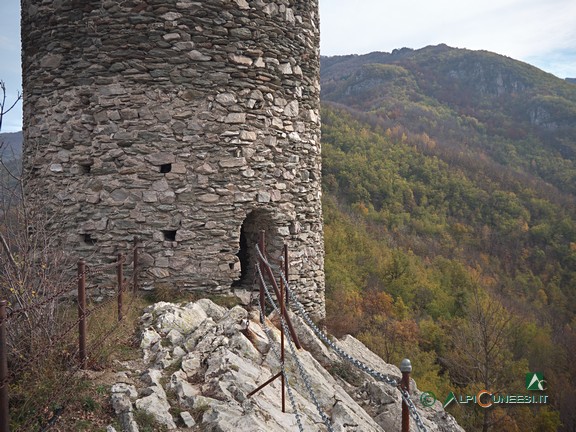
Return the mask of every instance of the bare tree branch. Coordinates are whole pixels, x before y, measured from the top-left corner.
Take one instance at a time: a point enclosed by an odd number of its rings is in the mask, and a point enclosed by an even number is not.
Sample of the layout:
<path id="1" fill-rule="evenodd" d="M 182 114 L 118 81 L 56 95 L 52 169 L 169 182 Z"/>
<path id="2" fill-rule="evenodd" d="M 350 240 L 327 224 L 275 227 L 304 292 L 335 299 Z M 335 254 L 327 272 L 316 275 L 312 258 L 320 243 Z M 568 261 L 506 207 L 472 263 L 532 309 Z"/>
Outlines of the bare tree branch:
<path id="1" fill-rule="evenodd" d="M 4 81 L 0 79 L 0 90 L 2 93 L 2 100 L 0 104 L 0 132 L 2 129 L 2 123 L 4 115 L 11 111 L 16 105 L 22 97 L 22 93 L 18 92 L 16 99 L 8 108 L 5 108 L 6 104 L 6 87 Z"/>

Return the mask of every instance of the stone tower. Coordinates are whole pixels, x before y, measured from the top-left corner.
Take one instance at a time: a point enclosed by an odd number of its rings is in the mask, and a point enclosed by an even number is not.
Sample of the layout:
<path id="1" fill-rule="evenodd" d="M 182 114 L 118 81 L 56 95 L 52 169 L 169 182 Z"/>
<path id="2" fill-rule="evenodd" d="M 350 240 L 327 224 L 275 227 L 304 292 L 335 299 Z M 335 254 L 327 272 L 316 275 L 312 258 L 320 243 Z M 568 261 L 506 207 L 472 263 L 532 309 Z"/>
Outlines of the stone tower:
<path id="1" fill-rule="evenodd" d="M 324 293 L 319 102 L 319 25 L 317 0 L 22 0 L 22 39 L 23 47 L 25 170 L 30 199 L 52 214 L 52 225 L 66 250 L 103 262 L 112 257 L 117 247 L 130 243 L 136 235 L 143 240 L 144 287 L 167 283 L 183 288 L 226 291 L 235 286 L 251 287 L 254 277 L 254 246 L 259 230 L 266 230 L 270 256 L 279 256 L 282 243 L 287 242 L 290 253 L 290 277 L 296 291 L 317 318 L 324 315 Z"/>

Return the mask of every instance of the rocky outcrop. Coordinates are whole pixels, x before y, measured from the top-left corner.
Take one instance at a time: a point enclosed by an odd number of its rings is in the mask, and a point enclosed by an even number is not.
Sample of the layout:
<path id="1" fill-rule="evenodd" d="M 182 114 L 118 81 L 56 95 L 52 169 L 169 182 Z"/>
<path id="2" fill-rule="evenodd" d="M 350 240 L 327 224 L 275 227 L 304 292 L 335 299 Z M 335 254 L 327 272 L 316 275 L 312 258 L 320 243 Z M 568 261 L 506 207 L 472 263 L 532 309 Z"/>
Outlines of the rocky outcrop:
<path id="1" fill-rule="evenodd" d="M 296 351 L 297 362 L 291 354 L 287 342 L 286 373 L 291 391 L 287 395 L 285 413 L 281 408 L 281 384 L 278 378 L 250 398 L 248 394 L 281 370 L 277 355 L 280 333 L 273 323 L 274 315 L 262 327 L 256 314 L 238 306 L 228 310 L 206 299 L 184 305 L 157 303 L 146 310 L 142 318 L 141 346 L 146 366 L 142 370 L 132 371 L 131 383 L 119 383 L 112 387 L 112 402 L 125 431 L 138 431 L 138 426 L 134 420 L 138 412 L 146 413 L 169 430 L 276 432 L 299 431 L 298 420 L 304 431 L 327 431 L 322 415 L 326 416 L 335 431 L 363 432 L 400 430 L 401 396 L 394 387 L 375 380 L 340 360 L 331 349 L 322 344 L 305 324 L 294 315 L 294 323 L 302 343 L 307 348 Z M 384 362 L 353 337 L 349 336 L 334 343 L 370 367 L 395 378 L 401 377 L 398 368 Z M 462 431 L 451 416 L 447 414 L 438 402 L 431 407 L 418 409 L 429 431 Z M 412 398 L 417 401 L 420 393 L 412 382 Z M 300 377 L 300 368 L 307 372 L 306 382 Z M 298 421 L 291 403 L 292 399 L 297 407 Z"/>
<path id="2" fill-rule="evenodd" d="M 558 129 L 558 125 L 551 114 L 545 107 L 539 105 L 529 110 L 530 122 L 533 126 L 536 126 L 550 131 L 554 131 Z"/>

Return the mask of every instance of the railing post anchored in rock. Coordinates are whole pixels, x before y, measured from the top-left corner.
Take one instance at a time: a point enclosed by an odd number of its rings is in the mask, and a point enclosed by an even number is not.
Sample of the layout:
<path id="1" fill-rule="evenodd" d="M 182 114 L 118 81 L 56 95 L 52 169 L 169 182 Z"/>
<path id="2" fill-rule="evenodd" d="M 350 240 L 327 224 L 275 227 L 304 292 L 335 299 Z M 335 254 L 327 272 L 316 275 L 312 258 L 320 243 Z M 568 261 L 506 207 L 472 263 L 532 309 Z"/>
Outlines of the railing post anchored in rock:
<path id="1" fill-rule="evenodd" d="M 87 333 L 86 318 L 86 265 L 84 260 L 78 260 L 78 315 L 79 337 L 79 360 L 81 369 L 87 369 L 87 364 L 86 337 Z"/>
<path id="2" fill-rule="evenodd" d="M 411 361 L 406 358 L 401 361 L 400 370 L 402 374 L 402 379 L 400 384 L 402 389 L 405 390 L 409 395 L 410 389 L 410 375 L 412 368 Z M 402 425 L 401 432 L 409 432 L 410 428 L 410 419 L 409 408 L 407 404 L 403 398 L 402 405 Z"/>
<path id="3" fill-rule="evenodd" d="M 118 317 L 118 321 L 121 321 L 123 318 L 123 305 L 124 277 L 123 268 L 124 260 L 124 256 L 122 253 L 118 253 L 117 258 L 116 272 L 117 274 L 117 299 Z"/>
<path id="4" fill-rule="evenodd" d="M 133 276 L 132 274 L 133 280 L 133 291 L 135 294 L 138 290 L 138 270 L 139 272 L 138 264 L 138 260 L 139 258 L 138 253 L 139 241 L 140 241 L 139 237 L 134 237 L 133 242 Z"/>
<path id="5" fill-rule="evenodd" d="M 6 321 L 7 317 L 7 313 L 6 309 L 7 305 L 7 301 L 3 300 L 0 303 L 0 432 L 9 432 L 9 408 L 8 383 L 7 338 Z"/>

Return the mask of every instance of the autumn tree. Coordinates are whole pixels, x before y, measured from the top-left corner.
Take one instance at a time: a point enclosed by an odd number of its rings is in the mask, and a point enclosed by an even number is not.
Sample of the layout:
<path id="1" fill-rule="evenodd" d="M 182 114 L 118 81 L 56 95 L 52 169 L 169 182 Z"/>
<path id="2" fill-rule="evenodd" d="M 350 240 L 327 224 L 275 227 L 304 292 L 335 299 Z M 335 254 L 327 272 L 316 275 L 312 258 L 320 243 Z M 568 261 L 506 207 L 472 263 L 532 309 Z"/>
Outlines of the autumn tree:
<path id="1" fill-rule="evenodd" d="M 4 116 L 8 113 L 13 109 L 14 109 L 17 104 L 21 99 L 21 95 L 20 92 L 12 103 L 6 101 L 7 95 L 5 83 L 3 80 L 0 80 L 0 94 L 1 92 L 0 101 L 0 132 L 2 129 L 2 123 Z"/>
<path id="2" fill-rule="evenodd" d="M 527 367 L 526 361 L 516 361 L 509 348 L 511 344 L 512 316 L 501 304 L 498 300 L 485 294 L 476 286 L 473 291 L 472 299 L 468 306 L 466 318 L 461 318 L 451 321 L 451 348 L 444 359 L 449 370 L 452 382 L 460 387 L 469 391 L 474 394 L 481 390 L 486 390 L 492 393 L 504 393 L 514 390 L 514 382 L 521 382 Z M 481 432 L 487 432 L 497 424 L 504 421 L 508 421 L 508 416 L 504 414 L 498 415 L 497 410 L 484 409 L 471 415 L 475 418 L 470 423 L 475 424 L 478 417 L 481 421 Z"/>

